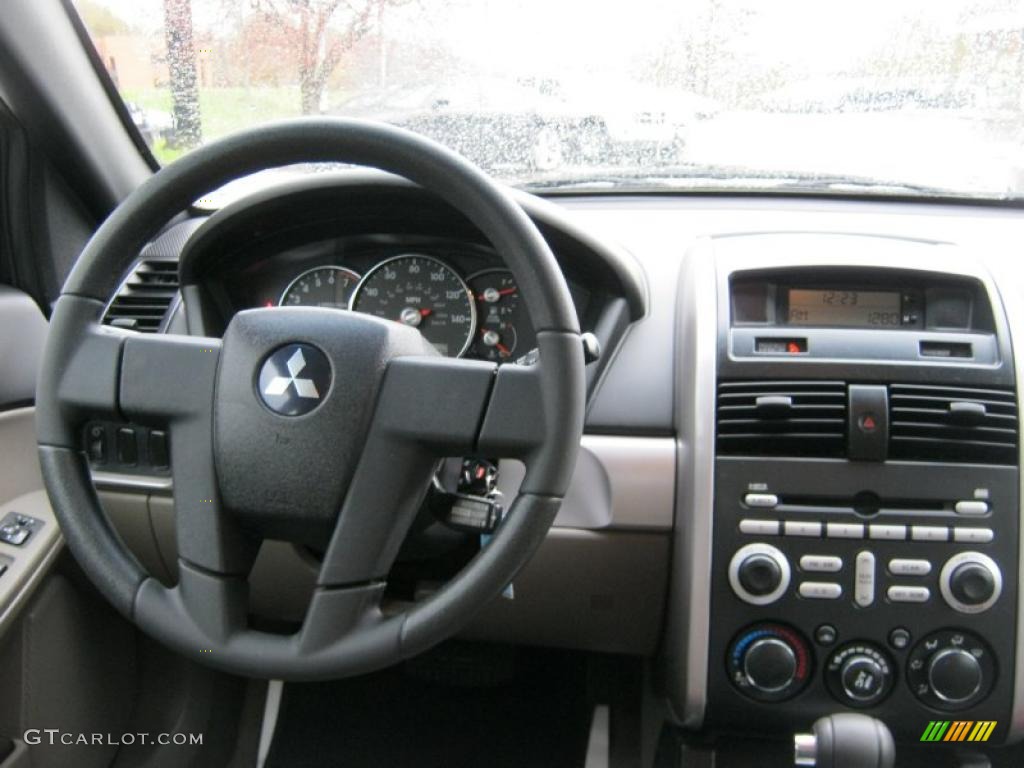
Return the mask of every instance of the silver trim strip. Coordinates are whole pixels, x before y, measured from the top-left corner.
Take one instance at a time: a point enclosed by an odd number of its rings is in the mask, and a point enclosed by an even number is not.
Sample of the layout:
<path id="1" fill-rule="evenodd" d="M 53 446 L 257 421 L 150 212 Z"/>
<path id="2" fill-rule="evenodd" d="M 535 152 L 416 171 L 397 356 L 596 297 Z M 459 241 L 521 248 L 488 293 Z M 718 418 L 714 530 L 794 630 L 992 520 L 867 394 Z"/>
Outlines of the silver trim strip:
<path id="1" fill-rule="evenodd" d="M 668 678 L 670 707 L 677 720 L 686 728 L 698 728 L 703 724 L 706 707 L 709 647 L 713 496 L 714 492 L 715 388 L 717 361 L 717 282 L 711 240 L 705 236 L 692 246 L 684 259 L 677 302 L 678 309 L 675 390 L 675 420 L 678 439 L 678 488 L 668 623 Z"/>
<path id="2" fill-rule="evenodd" d="M 1020 307 L 1023 299 L 1020 277 L 1014 266 L 1010 266 L 1007 274 L 992 274 L 992 283 L 999 297 L 1009 331 L 1009 342 L 1013 357 L 1018 409 L 1024 409 L 1024 399 L 1021 395 L 1024 378 L 1024 310 Z M 1007 743 L 1019 741 L 1024 735 L 1024 639 L 1024 592 L 1018 583 L 1017 604 L 1016 646 L 1011 714 L 1006 739 Z M 1019 537 L 1017 558 L 1018 582 L 1020 582 L 1021 561 L 1024 556 L 1024 521 L 1018 511 L 1018 529 Z M 1019 488 L 1018 505 L 1024 502 L 1024 473 L 1020 469 L 1024 458 L 1023 451 L 1018 460 Z"/>
<path id="3" fill-rule="evenodd" d="M 261 724 L 261 728 L 257 759 L 257 768 L 263 768 L 269 753 L 272 744 L 280 709 L 280 705 L 283 689 L 283 684 L 281 680 L 272 679 L 268 681 L 263 718 Z"/>
<path id="4" fill-rule="evenodd" d="M 133 492 L 144 492 L 164 494 L 171 494 L 173 487 L 173 483 L 171 477 L 166 477 L 108 472 L 93 470 L 91 473 L 93 482 L 97 489 L 112 491 Z"/>

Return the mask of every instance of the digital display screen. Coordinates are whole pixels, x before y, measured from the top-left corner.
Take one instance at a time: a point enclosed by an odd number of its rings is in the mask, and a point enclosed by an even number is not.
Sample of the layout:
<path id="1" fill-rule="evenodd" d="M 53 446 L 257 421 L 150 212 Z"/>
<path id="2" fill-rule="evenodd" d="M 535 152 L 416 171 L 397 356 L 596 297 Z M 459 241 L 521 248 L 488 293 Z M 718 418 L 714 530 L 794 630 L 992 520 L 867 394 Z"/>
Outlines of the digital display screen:
<path id="1" fill-rule="evenodd" d="M 788 323 L 792 325 L 811 326 L 833 326 L 867 328 L 900 328 L 902 323 L 901 308 L 901 296 L 900 292 L 803 289 L 789 289 L 788 294 Z"/>

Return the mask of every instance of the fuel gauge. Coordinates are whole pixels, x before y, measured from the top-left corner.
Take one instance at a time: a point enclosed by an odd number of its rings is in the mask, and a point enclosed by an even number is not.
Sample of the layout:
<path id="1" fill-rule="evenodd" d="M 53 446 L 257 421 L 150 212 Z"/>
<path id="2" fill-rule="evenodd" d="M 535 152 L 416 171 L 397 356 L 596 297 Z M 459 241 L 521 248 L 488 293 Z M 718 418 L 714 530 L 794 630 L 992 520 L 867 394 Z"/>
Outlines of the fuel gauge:
<path id="1" fill-rule="evenodd" d="M 517 349 L 529 350 L 535 345 L 535 335 L 512 273 L 505 269 L 489 269 L 477 273 L 467 280 L 476 305 L 478 322 L 475 335 L 467 356 L 501 363 L 513 360 Z"/>

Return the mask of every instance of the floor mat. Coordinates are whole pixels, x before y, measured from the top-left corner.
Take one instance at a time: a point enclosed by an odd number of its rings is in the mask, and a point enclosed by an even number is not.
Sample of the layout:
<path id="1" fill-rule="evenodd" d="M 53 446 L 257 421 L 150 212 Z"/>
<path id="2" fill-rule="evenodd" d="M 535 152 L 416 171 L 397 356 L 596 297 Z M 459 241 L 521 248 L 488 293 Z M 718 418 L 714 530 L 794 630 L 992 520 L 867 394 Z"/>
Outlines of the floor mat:
<path id="1" fill-rule="evenodd" d="M 585 661 L 577 654 L 555 651 L 519 651 L 512 656 L 498 650 L 481 656 L 486 647 L 450 643 L 422 658 L 375 674 L 339 682 L 285 685 L 275 737 L 266 764 L 267 768 L 378 768 L 390 766 L 430 768 L 579 768 L 584 765 L 591 712 L 587 697 Z"/>

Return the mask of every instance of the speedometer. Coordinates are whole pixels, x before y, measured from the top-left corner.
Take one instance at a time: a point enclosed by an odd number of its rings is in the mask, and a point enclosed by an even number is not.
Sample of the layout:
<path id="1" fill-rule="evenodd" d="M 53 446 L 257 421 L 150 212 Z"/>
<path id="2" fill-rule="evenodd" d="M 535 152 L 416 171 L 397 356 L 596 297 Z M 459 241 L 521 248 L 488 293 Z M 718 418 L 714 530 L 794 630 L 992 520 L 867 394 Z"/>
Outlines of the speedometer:
<path id="1" fill-rule="evenodd" d="M 464 281 L 448 266 L 434 257 L 416 254 L 393 257 L 377 265 L 366 274 L 353 295 L 351 306 L 353 310 L 402 323 L 419 329 L 425 338 L 442 354 L 453 357 L 461 356 L 467 349 L 472 339 L 476 316 L 471 294 Z"/>
<path id="2" fill-rule="evenodd" d="M 279 302 L 279 306 L 314 306 L 347 309 L 354 289 L 359 280 L 359 275 L 347 269 L 331 266 L 321 266 L 306 271 L 297 276 L 284 291 Z"/>

